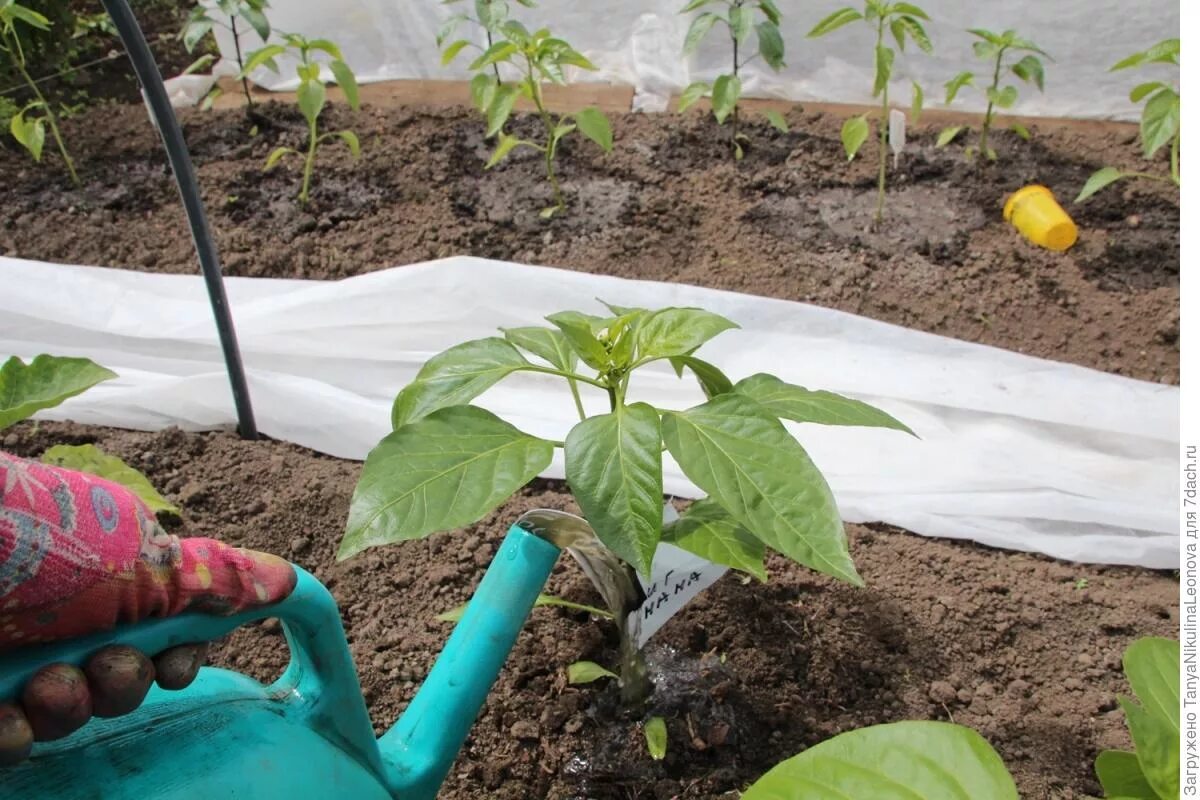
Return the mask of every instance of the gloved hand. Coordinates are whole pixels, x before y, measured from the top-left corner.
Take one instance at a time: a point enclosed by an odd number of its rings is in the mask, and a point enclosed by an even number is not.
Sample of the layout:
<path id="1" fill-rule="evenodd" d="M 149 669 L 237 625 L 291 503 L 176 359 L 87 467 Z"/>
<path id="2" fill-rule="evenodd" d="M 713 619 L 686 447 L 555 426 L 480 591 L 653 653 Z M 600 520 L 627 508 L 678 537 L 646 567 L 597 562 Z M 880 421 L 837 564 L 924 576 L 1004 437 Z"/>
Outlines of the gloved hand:
<path id="1" fill-rule="evenodd" d="M 149 617 L 169 616 L 191 609 L 226 615 L 280 600 L 292 591 L 297 577 L 289 562 L 271 555 L 234 548 L 212 539 L 183 539 L 165 532 L 142 501 L 130 490 L 100 478 L 0 453 L 0 651 L 85 635 Z M 0 698 L 0 765 L 25 759 L 34 741 L 60 739 L 82 726 L 92 716 L 116 716 L 135 710 L 155 679 L 163 688 L 178 689 L 189 684 L 202 664 L 206 645 L 199 643 L 172 648 L 151 658 L 131 648 L 114 646 L 95 652 L 82 670 L 65 664 L 46 665 L 28 682 L 19 698 Z"/>

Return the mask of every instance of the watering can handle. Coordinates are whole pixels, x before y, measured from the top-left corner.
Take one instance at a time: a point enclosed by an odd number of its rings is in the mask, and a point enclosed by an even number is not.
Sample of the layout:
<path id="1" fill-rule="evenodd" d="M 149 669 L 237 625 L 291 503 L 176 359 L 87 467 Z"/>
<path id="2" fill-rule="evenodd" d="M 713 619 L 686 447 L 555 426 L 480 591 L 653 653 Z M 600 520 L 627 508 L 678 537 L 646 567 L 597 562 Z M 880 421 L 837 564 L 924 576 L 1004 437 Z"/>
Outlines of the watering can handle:
<path id="1" fill-rule="evenodd" d="M 291 594 L 279 602 L 225 617 L 191 611 L 167 618 L 152 618 L 77 639 L 25 648 L 0 658 L 0 703 L 18 696 L 23 686 L 39 668 L 56 662 L 82 666 L 93 653 L 107 645 L 126 644 L 152 656 L 176 645 L 215 640 L 248 623 L 272 617 L 281 619 L 292 654 L 286 673 L 266 691 L 274 700 L 298 705 L 297 714 L 328 735 L 337 737 L 362 761 L 379 770 L 378 752 L 335 600 L 318 579 L 296 566 L 297 583 Z"/>

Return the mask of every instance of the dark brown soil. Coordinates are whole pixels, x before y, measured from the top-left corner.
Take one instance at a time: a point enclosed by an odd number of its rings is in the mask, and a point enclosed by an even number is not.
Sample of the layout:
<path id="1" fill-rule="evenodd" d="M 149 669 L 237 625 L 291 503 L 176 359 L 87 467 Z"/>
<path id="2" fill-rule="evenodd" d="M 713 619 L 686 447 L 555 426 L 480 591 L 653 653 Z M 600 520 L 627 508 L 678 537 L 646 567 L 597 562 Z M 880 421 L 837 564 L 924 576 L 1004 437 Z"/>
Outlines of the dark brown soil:
<path id="1" fill-rule="evenodd" d="M 792 134 L 752 126 L 753 146 L 741 166 L 731 164 L 719 132 L 707 119 L 629 115 L 616 118 L 617 152 L 605 158 L 581 141 L 566 146 L 561 164 L 573 211 L 548 223 L 536 216 L 549 199 L 536 158 L 520 154 L 489 174 L 481 168 L 487 150 L 478 122 L 463 111 L 335 110 L 328 125 L 357 127 L 365 149 L 358 163 L 336 146 L 322 153 L 312 206 L 297 210 L 295 170 L 260 171 L 273 146 L 300 143 L 303 128 L 295 112 L 272 106 L 273 123 L 251 138 L 242 114 L 183 116 L 227 270 L 234 275 L 332 278 L 459 253 L 634 277 L 684 282 L 816 303 L 926 330 L 1169 384 L 1179 378 L 1179 206 L 1172 192 L 1132 183 L 1070 208 L 1081 228 L 1080 244 L 1062 256 L 1023 243 L 999 215 L 1005 194 L 1028 182 L 1044 182 L 1066 203 L 1099 165 L 1134 166 L 1133 138 L 1036 129 L 1033 143 L 1002 139 L 1000 165 L 981 170 L 963 161 L 960 146 L 935 151 L 932 132 L 919 132 L 894 177 L 887 225 L 870 232 L 873 151 L 847 167 L 837 139 L 839 120 L 792 111 Z M 999 749 L 1026 798 L 1076 798 L 1099 793 L 1090 765 L 1100 748 L 1129 746 L 1114 695 L 1125 690 L 1119 655 L 1133 638 L 1176 632 L 1178 584 L 1172 576 L 1143 570 L 1079 565 L 916 536 L 883 526 L 851 526 L 852 551 L 869 588 L 855 591 L 773 557 L 766 586 L 727 576 L 663 628 L 650 650 L 661 685 L 655 710 L 668 718 L 671 748 L 664 763 L 651 762 L 633 723 L 614 714 L 610 688 L 566 686 L 564 667 L 577 659 L 613 663 L 616 637 L 607 625 L 558 609 L 536 609 L 443 792 L 445 798 L 729 798 L 780 760 L 843 730 L 899 719 L 951 719 L 975 727 Z M 241 442 L 229 434 L 135 433 L 69 425 L 20 426 L 3 440 L 4 448 L 30 455 L 53 443 L 93 441 L 137 465 L 184 510 L 186 532 L 285 554 L 329 584 L 341 606 L 373 719 L 381 730 L 405 707 L 450 629 L 433 616 L 468 599 L 510 521 L 532 506 L 574 509 L 562 484 L 538 481 L 484 521 L 466 530 L 368 553 L 339 566 L 333 557 L 359 466 L 277 442 Z M 87 186 L 74 192 L 55 170 L 0 153 L 7 200 L 0 210 L 0 252 L 21 257 L 169 272 L 195 272 L 194 257 L 173 184 L 142 107 L 126 107 L 69 124 Z M 282 669 L 286 657 L 277 625 L 237 632 L 216 659 L 266 680 Z M 575 601 L 598 602 L 582 573 L 564 558 L 548 589 Z"/>

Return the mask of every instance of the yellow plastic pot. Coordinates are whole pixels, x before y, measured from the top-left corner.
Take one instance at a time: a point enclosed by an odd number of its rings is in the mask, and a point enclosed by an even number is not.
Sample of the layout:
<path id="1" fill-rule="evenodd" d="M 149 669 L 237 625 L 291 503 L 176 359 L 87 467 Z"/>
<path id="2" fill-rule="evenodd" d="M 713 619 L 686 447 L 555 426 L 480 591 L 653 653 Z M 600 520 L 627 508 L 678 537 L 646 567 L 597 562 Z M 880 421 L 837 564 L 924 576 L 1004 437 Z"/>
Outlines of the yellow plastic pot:
<path id="1" fill-rule="evenodd" d="M 1059 252 L 1067 250 L 1076 242 L 1078 234 L 1077 227 L 1071 218 L 1058 203 L 1050 190 L 1042 185 L 1029 185 L 1015 192 L 1006 201 L 1003 212 L 1005 220 L 1011 222 L 1025 238 L 1037 245 Z"/>

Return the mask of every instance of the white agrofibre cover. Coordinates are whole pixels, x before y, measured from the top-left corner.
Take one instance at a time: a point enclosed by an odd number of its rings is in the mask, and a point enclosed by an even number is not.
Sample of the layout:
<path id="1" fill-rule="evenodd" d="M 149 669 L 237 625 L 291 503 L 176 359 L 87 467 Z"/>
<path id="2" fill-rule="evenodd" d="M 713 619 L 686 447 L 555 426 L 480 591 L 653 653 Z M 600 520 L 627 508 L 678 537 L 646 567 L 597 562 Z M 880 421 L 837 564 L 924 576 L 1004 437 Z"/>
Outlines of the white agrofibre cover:
<path id="1" fill-rule="evenodd" d="M 1046 64 L 1046 93 L 1020 83 L 1021 98 L 1012 112 L 1037 116 L 1135 119 L 1139 111 L 1127 98 L 1132 87 L 1147 80 L 1177 81 L 1178 69 L 1160 66 L 1145 70 L 1110 73 L 1112 64 L 1163 39 L 1180 37 L 1180 4 L 1171 0 L 1013 0 L 1001 3 L 924 0 L 918 3 L 933 18 L 927 27 L 936 51 L 926 56 L 911 45 L 895 59 L 893 102 L 908 105 L 910 78 L 924 85 L 927 106 L 940 106 L 946 81 L 963 69 L 985 74 L 990 68 L 973 56 L 968 28 L 984 28 L 998 32 L 1012 28 L 1039 45 L 1055 59 Z M 669 97 L 696 80 L 710 80 L 729 68 L 730 48 L 727 34 L 718 27 L 691 60 L 680 55 L 692 14 L 680 16 L 685 0 L 541 0 L 537 9 L 525 9 L 510 0 L 513 16 L 532 27 L 547 27 L 572 43 L 599 67 L 595 73 L 571 69 L 569 81 L 604 81 L 632 85 L 637 91 L 636 108 L 664 111 Z M 443 21 L 455 13 L 472 10 L 473 0 L 448 5 L 435 0 L 273 0 L 268 12 L 274 29 L 330 38 L 340 45 L 350 65 L 363 81 L 398 79 L 463 79 L 472 57 L 467 51 L 449 68 L 443 68 L 435 39 Z M 861 8 L 861 0 L 814 0 L 803 3 L 781 2 L 787 67 L 777 74 L 756 60 L 742 71 L 745 94 L 805 101 L 872 103 L 874 34 L 866 25 L 854 24 L 818 40 L 805 38 L 815 23 L 845 4 Z M 256 83 L 271 90 L 296 87 L 294 62 L 283 58 L 278 75 L 264 68 L 252 75 Z M 965 89 L 953 107 L 982 112 L 986 101 L 977 90 Z M 234 52 L 231 34 L 218 30 L 222 54 L 232 60 Z M 243 35 L 243 49 L 262 45 L 254 33 Z M 464 26 L 461 33 L 482 42 L 482 35 Z"/>
<path id="2" fill-rule="evenodd" d="M 924 535 L 958 538 L 1086 562 L 1177 567 L 1179 388 L 1144 382 L 916 331 L 811 305 L 675 284 L 637 281 L 457 256 L 332 282 L 234 278 L 226 280 L 261 431 L 339 457 L 361 459 L 389 430 L 391 399 L 430 356 L 463 340 L 494 335 L 498 328 L 540 324 L 545 315 L 561 310 L 602 311 L 595 299 L 642 307 L 696 306 L 726 315 L 742 326 L 706 344 L 699 355 L 721 366 L 734 380 L 763 371 L 807 387 L 834 390 L 877 405 L 913 427 L 920 439 L 889 430 L 795 425 L 791 427 L 828 478 L 847 521 L 884 521 Z M 206 294 L 198 276 L 162 275 L 0 258 L 0 354 L 87 356 L 121 376 L 39 416 L 145 430 L 175 425 L 190 429 L 229 427 L 236 419 Z M 490 389 L 478 402 L 528 432 L 561 441 L 577 418 L 564 382 L 551 376 L 521 373 Z M 679 409 L 704 401 L 695 383 L 664 364 L 648 368 L 632 384 L 630 398 Z M 665 464 L 665 491 L 687 497 L 699 495 L 672 461 Z M 597 391 L 584 396 L 589 412 L 606 411 L 606 398 Z M 546 475 L 563 477 L 561 457 Z"/>

